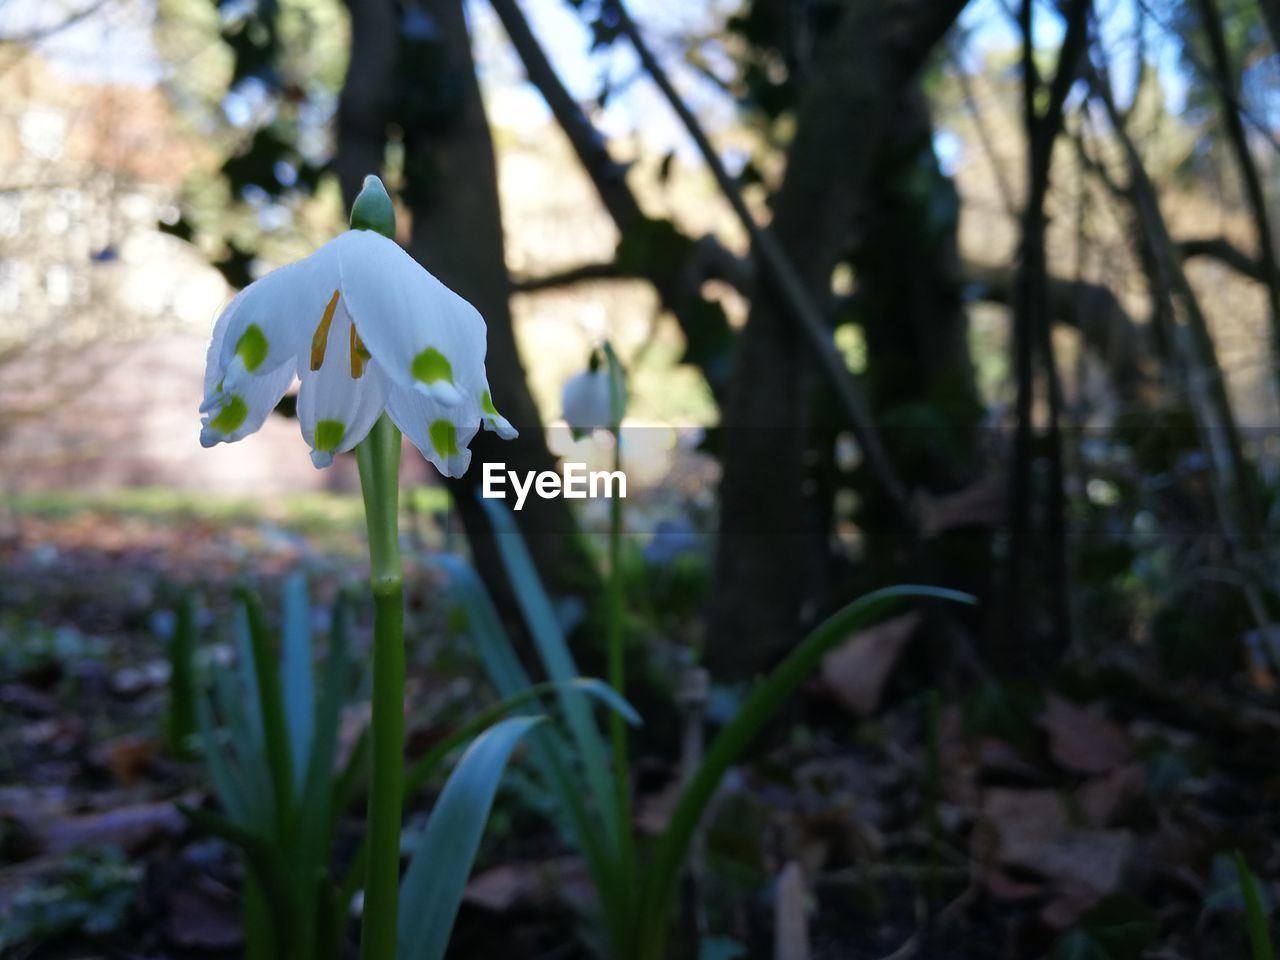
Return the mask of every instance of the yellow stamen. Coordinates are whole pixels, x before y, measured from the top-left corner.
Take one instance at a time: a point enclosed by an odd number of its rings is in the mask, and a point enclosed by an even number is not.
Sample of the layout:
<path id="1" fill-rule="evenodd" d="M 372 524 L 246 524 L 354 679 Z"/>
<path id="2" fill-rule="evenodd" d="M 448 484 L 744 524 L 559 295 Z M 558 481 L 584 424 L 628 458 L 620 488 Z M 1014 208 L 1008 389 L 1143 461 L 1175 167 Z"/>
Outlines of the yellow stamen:
<path id="1" fill-rule="evenodd" d="M 339 291 L 335 290 L 331 299 L 325 309 L 322 319 L 313 336 L 311 350 L 310 371 L 318 371 L 323 364 L 325 356 L 329 332 L 339 297 Z"/>
<path id="2" fill-rule="evenodd" d="M 350 353 L 351 375 L 353 379 L 359 379 L 364 371 L 365 362 L 370 355 L 357 333 L 353 323 L 350 328 L 350 335 L 349 339 Z"/>

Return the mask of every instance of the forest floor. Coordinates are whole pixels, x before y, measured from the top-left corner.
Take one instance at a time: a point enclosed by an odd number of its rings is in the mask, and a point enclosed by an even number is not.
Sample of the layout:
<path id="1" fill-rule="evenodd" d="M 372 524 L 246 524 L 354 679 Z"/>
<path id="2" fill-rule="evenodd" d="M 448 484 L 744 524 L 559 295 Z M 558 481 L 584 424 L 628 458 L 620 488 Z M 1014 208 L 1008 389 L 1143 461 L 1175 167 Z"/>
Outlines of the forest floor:
<path id="1" fill-rule="evenodd" d="M 705 957 L 853 958 L 1232 958 L 1246 955 L 1242 892 L 1232 852 L 1243 852 L 1270 907 L 1280 866 L 1276 845 L 1280 791 L 1274 758 L 1280 722 L 1275 695 L 1254 677 L 1167 682 L 1137 653 L 1125 650 L 1062 676 L 1051 690 L 1009 683 L 939 694 L 902 618 L 850 639 L 722 787 L 701 842 L 696 885 L 699 913 L 685 933 Z M 193 831 L 173 802 L 205 803 L 210 793 L 202 766 L 170 757 L 163 734 L 168 692 L 167 638 L 181 591 L 195 588 L 202 602 L 202 660 L 219 665 L 231 657 L 219 630 L 234 586 L 248 580 L 273 604 L 287 571 L 306 570 L 319 623 L 337 587 L 362 575 L 362 513 L 355 497 L 311 494 L 270 508 L 146 492 L 92 500 L 54 496 L 14 501 L 0 520 L 0 953 L 15 957 L 230 958 L 241 953 L 237 861 L 224 844 Z M 557 837 L 537 788 L 517 771 L 500 796 L 456 932 L 450 957 L 569 958 L 590 956 L 592 894 L 581 863 Z M 410 612 L 409 745 L 418 751 L 492 698 L 466 645 L 440 609 L 437 584 L 408 551 Z M 675 794 L 679 716 L 648 722 L 635 751 L 636 828 L 643 836 L 662 827 Z M 741 691 L 714 688 L 707 723 L 731 711 Z M 361 817 L 351 810 L 338 855 L 348 857 Z M 365 715 L 355 704 L 343 729 L 351 740 Z M 442 505 L 427 493 L 414 524 Z M 423 520 L 422 550 L 442 545 Z M 413 804 L 415 818 L 430 804 L 430 792 Z"/>

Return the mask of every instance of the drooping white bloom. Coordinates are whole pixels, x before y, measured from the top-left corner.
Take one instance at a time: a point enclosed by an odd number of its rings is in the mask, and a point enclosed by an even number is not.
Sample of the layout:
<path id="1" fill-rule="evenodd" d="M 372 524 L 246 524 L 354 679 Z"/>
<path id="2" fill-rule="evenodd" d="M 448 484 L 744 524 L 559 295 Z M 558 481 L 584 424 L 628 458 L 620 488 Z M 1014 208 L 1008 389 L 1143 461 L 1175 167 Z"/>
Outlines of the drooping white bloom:
<path id="1" fill-rule="evenodd" d="M 297 375 L 301 381 L 297 409 L 302 432 L 316 467 L 330 466 L 336 453 L 350 450 L 362 441 L 383 411 L 445 476 L 462 476 L 471 461 L 469 444 L 481 425 L 509 440 L 517 431 L 494 407 L 485 371 L 486 325 L 477 310 L 425 270 L 394 241 L 370 229 L 351 229 L 302 260 L 279 269 L 249 285 L 233 299 L 216 321 L 207 357 L 201 438 L 203 446 L 237 441 L 259 429 Z M 377 178 L 368 178 L 365 189 L 386 194 Z"/>
<path id="2" fill-rule="evenodd" d="M 562 417 L 575 435 L 588 433 L 596 429 L 614 429 L 620 422 L 626 399 L 620 369 L 598 353 L 593 353 L 588 369 L 570 378 L 562 387 Z M 616 377 L 617 397 L 612 393 Z M 618 409 L 613 409 L 616 402 Z"/>
<path id="3" fill-rule="evenodd" d="M 609 372 L 604 369 L 582 371 L 565 382 L 562 392 L 562 414 L 565 421 L 573 432 L 589 432 L 597 428 L 606 429 L 610 423 L 610 393 Z"/>

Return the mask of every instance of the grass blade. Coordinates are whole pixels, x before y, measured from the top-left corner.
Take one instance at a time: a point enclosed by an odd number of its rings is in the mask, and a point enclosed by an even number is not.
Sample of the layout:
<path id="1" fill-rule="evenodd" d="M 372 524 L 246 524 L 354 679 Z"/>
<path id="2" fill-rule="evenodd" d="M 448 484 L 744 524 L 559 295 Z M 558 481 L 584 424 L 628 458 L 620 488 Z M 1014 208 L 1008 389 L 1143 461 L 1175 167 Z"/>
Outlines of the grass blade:
<path id="1" fill-rule="evenodd" d="M 572 840 L 582 852 L 610 925 L 620 937 L 632 893 L 619 882 L 620 863 L 610 850 L 585 804 L 583 786 L 571 761 L 573 754 L 556 729 L 547 724 L 530 734 L 531 758 L 542 780 L 562 804 L 565 817 L 572 830 Z M 432 560 L 448 575 L 452 596 L 465 613 L 471 639 L 491 681 L 504 699 L 518 696 L 532 685 L 513 648 L 485 586 L 470 565 L 451 555 L 436 555 Z"/>
<path id="2" fill-rule="evenodd" d="M 297 900 L 304 912 L 299 919 L 299 936 L 313 938 L 316 943 L 324 943 L 320 928 L 327 920 L 319 914 L 315 886 L 321 877 L 327 882 L 335 816 L 333 782 L 338 731 L 347 696 L 350 664 L 348 655 L 349 619 L 346 597 L 340 593 L 332 612 L 329 647 L 317 705 L 315 698 L 309 625 L 300 641 L 295 641 L 297 656 L 293 669 L 307 672 L 308 680 L 305 690 L 299 689 L 298 696 L 309 701 L 308 728 L 306 738 L 295 736 L 292 742 L 294 750 L 305 744 L 307 754 L 295 758 L 295 769 L 301 764 L 303 769 L 299 790 L 292 870 L 295 879 Z M 301 604 L 309 617 L 309 604 L 304 587 L 294 598 L 294 604 Z M 289 670 L 289 615 L 286 611 L 286 676 Z M 294 682 L 286 681 L 286 699 Z"/>
<path id="3" fill-rule="evenodd" d="M 641 892 L 641 916 L 637 934 L 640 939 L 637 954 L 643 960 L 656 960 L 662 956 L 669 914 L 677 884 L 679 870 L 700 819 L 723 776 L 785 700 L 812 673 L 826 653 L 848 637 L 851 632 L 866 626 L 903 600 L 913 598 L 939 599 L 972 604 L 970 595 L 939 588 L 901 585 L 869 593 L 844 607 L 810 633 L 769 675 L 755 685 L 736 714 L 713 740 L 703 760 L 682 793 L 664 834 L 659 840 Z"/>
<path id="4" fill-rule="evenodd" d="M 315 719 L 315 695 L 310 603 L 305 576 L 295 572 L 286 579 L 283 592 L 282 667 L 284 709 L 289 737 L 295 787 L 301 791 L 306 776 Z"/>
<path id="5" fill-rule="evenodd" d="M 1275 953 L 1267 916 L 1257 884 L 1256 879 L 1240 851 L 1235 851 L 1233 856 L 1240 887 L 1245 904 L 1247 928 L 1251 949 L 1251 960 L 1275 960 Z"/>
<path id="6" fill-rule="evenodd" d="M 474 715 L 454 732 L 443 738 L 413 764 L 406 774 L 404 786 L 406 799 L 423 786 L 432 774 L 451 753 L 486 730 L 507 715 L 538 701 L 542 697 L 559 691 L 559 684 L 545 683 L 532 686 Z M 641 721 L 634 708 L 609 685 L 595 678 L 577 678 L 571 683 L 575 688 L 600 701 L 632 725 L 640 725 Z"/>
<path id="7" fill-rule="evenodd" d="M 236 651 L 238 671 L 245 696 L 246 709 L 240 711 L 246 718 L 249 732 L 258 746 L 263 744 L 263 728 L 260 704 L 259 684 L 251 634 L 248 609 L 245 604 L 237 602 L 234 607 L 232 617 L 232 631 Z M 226 703 L 219 706 L 225 709 Z"/>
<path id="8" fill-rule="evenodd" d="M 231 673 L 220 670 L 214 672 L 214 690 L 218 712 L 230 734 L 229 751 L 231 765 L 238 773 L 244 789 L 244 825 L 253 827 L 265 833 L 274 828 L 275 811 L 270 776 L 260 739 L 253 737 L 251 719 L 257 711 L 256 701 L 250 701 L 246 710 L 244 689 L 237 690 L 235 679 Z"/>
<path id="9" fill-rule="evenodd" d="M 236 772 L 228 762 L 214 724 L 212 708 L 206 699 L 202 698 L 197 701 L 197 718 L 206 761 L 215 792 L 224 811 L 231 820 L 241 825 L 246 825 L 253 822 L 249 814 L 249 807 L 244 794 L 244 788 Z"/>
<path id="10" fill-rule="evenodd" d="M 246 613 L 260 717 L 262 725 L 263 743 L 274 796 L 277 822 L 283 830 L 293 820 L 293 770 L 283 696 L 277 661 L 261 611 L 254 597 L 246 590 L 239 590 L 238 599 Z"/>
<path id="11" fill-rule="evenodd" d="M 630 827 L 620 822 L 620 815 L 613 802 L 615 795 L 603 736 L 595 723 L 585 697 L 570 686 L 579 673 L 550 600 L 542 586 L 531 558 L 509 511 L 496 500 L 482 498 L 481 502 L 493 524 L 497 546 L 540 658 L 550 680 L 560 685 L 559 698 L 570 733 L 583 760 L 591 792 L 600 808 L 610 851 L 619 855 L 623 845 L 622 831 Z"/>
<path id="12" fill-rule="evenodd" d="M 169 660 L 171 669 L 169 687 L 169 706 L 166 732 L 170 754 L 177 759 L 193 759 L 193 741 L 199 725 L 197 713 L 199 697 L 195 665 L 196 643 L 195 600 L 188 592 L 182 598 L 178 606 L 169 646 Z"/>
<path id="13" fill-rule="evenodd" d="M 504 720 L 481 735 L 464 754 L 446 784 L 427 822 L 402 884 L 397 960 L 438 960 L 442 959 L 500 780 L 518 742 L 541 718 L 518 717 Z"/>

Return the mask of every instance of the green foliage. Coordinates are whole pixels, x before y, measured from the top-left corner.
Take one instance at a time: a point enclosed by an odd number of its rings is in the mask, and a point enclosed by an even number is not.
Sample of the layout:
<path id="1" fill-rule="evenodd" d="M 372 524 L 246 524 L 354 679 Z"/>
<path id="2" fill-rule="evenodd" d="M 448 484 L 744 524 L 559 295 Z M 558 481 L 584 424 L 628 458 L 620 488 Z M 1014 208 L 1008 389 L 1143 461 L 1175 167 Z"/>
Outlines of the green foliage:
<path id="1" fill-rule="evenodd" d="M 1268 908 L 1264 903 L 1259 883 L 1240 851 L 1235 851 L 1233 857 L 1238 882 L 1244 902 L 1247 928 L 1251 950 L 1252 960 L 1275 960 L 1275 953 L 1268 922 Z"/>
<path id="2" fill-rule="evenodd" d="M 61 867 L 56 878 L 20 889 L 14 894 L 0 930 L 0 951 L 14 950 L 25 945 L 47 945 L 64 938 L 78 936 L 96 939 L 105 938 L 122 930 L 130 919 L 137 897 L 142 876 L 142 867 L 128 863 L 117 847 L 77 851 Z"/>
<path id="3" fill-rule="evenodd" d="M 912 596 L 966 601 L 970 599 L 956 592 L 919 587 L 894 588 L 871 594 L 842 609 L 813 632 L 770 674 L 755 686 L 714 741 L 680 797 L 666 830 L 642 864 L 629 859 L 630 827 L 625 800 L 613 787 L 604 735 L 594 721 L 581 694 L 566 684 L 574 675 L 573 658 L 549 597 L 543 588 L 509 511 L 497 500 L 481 500 L 497 534 L 496 541 L 544 671 L 557 683 L 568 739 L 556 728 L 539 729 L 532 737 L 534 763 L 546 786 L 560 801 L 571 838 L 581 847 L 599 897 L 612 949 L 618 957 L 653 960 L 664 955 L 668 923 L 675 898 L 679 874 L 697 826 L 724 774 L 738 761 L 759 730 L 838 642 L 882 615 L 894 605 Z M 504 696 L 513 697 L 532 686 L 484 588 L 471 569 L 447 556 L 439 561 L 449 574 L 454 596 L 465 612 L 468 629 L 492 682 Z"/>
<path id="4" fill-rule="evenodd" d="M 516 717 L 501 721 L 478 737 L 460 760 L 433 809 L 402 882 L 396 955 L 404 960 L 438 960 L 442 959 L 500 780 L 516 745 L 542 719 L 537 717 Z"/>
<path id="5" fill-rule="evenodd" d="M 198 700 L 195 659 L 196 643 L 195 598 L 188 593 L 179 604 L 168 644 L 170 669 L 168 714 L 165 731 L 170 756 L 181 759 L 192 759 L 195 754 L 193 742 L 198 728 Z"/>
<path id="6" fill-rule="evenodd" d="M 201 741 L 221 812 L 182 808 L 195 827 L 226 840 L 241 851 L 248 866 L 243 900 L 248 956 L 273 957 L 284 942 L 300 960 L 338 957 L 351 901 L 363 878 L 369 850 L 362 845 L 340 885 L 331 871 L 338 820 L 360 785 L 369 741 L 362 736 L 341 769 L 337 769 L 337 736 L 342 710 L 355 683 L 355 669 L 349 655 L 350 619 L 347 599 L 340 595 L 334 606 L 328 656 L 318 678 L 314 675 L 311 609 L 304 579 L 297 574 L 285 584 L 279 655 L 255 598 L 241 590 L 232 629 L 240 660 L 237 674 L 218 673 L 212 698 L 198 700 Z M 602 683 L 570 676 L 560 683 L 527 688 L 520 695 L 482 711 L 423 756 L 403 778 L 406 796 L 422 788 L 456 749 L 472 744 L 448 778 L 415 848 L 401 892 L 399 955 L 419 960 L 442 957 L 497 787 L 518 742 L 542 719 L 536 708 L 544 696 L 593 698 L 634 722 L 639 720 L 629 706 Z M 215 726 L 215 706 L 224 727 Z"/>
<path id="7" fill-rule="evenodd" d="M 251 883 L 246 883 L 245 914 L 247 939 L 258 944 L 294 942 L 301 957 L 330 956 L 340 942 L 339 916 L 328 908 L 334 894 L 329 861 L 337 820 L 349 797 L 362 754 L 355 750 L 345 772 L 335 777 L 338 726 L 353 680 L 348 651 L 350 621 L 346 599 L 340 596 L 333 609 L 328 655 L 317 696 L 314 684 L 309 600 L 300 574 L 285 584 L 283 663 L 279 661 L 256 599 L 240 591 L 232 630 L 239 655 L 239 682 L 223 671 L 217 675 L 213 699 L 226 727 L 215 728 L 213 703 L 200 699 L 199 722 L 206 760 L 222 813 L 183 809 L 195 825 L 239 847 L 246 857 Z"/>
<path id="8" fill-rule="evenodd" d="M 813 630 L 773 671 L 754 685 L 737 713 L 710 744 L 705 755 L 680 796 L 667 827 L 657 843 L 643 877 L 640 898 L 639 946 L 633 954 L 642 960 L 656 960 L 663 956 L 667 925 L 676 894 L 679 872 L 700 819 L 725 773 L 739 758 L 771 717 L 818 666 L 825 655 L 853 633 L 872 624 L 907 598 L 928 598 L 968 603 L 973 602 L 968 595 L 937 588 L 911 586 L 887 588 L 865 595 L 842 608 Z"/>

